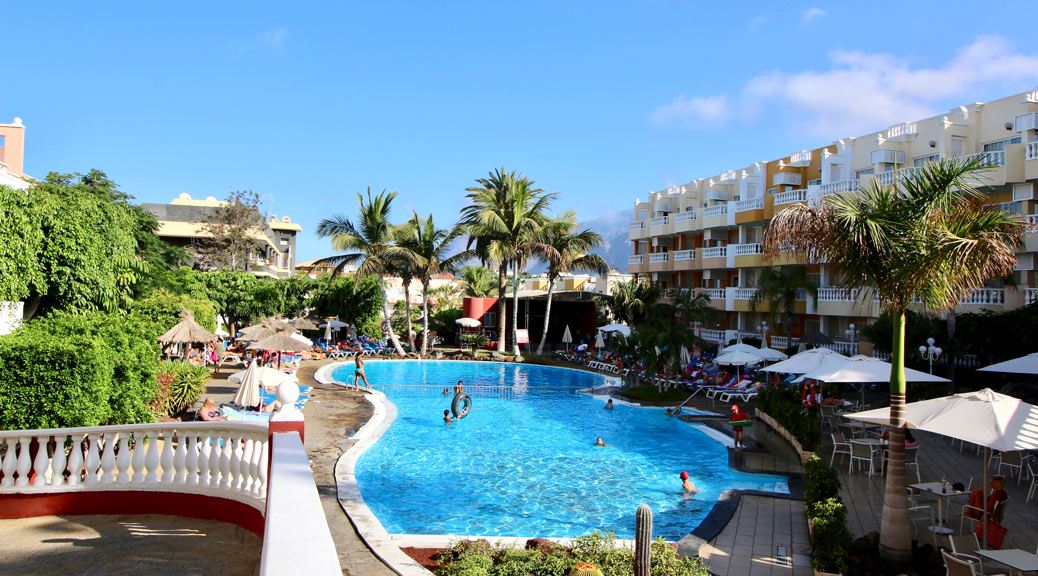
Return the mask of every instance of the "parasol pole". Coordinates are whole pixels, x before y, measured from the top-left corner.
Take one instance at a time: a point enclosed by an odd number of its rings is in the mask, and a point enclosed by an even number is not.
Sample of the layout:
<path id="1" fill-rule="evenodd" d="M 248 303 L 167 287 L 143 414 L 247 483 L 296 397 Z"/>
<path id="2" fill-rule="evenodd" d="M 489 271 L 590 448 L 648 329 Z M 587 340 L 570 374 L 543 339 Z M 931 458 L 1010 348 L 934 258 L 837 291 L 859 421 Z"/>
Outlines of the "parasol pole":
<path id="1" fill-rule="evenodd" d="M 982 517 L 983 529 L 983 537 L 981 541 L 981 549 L 988 549 L 988 529 L 989 513 L 987 504 L 988 500 L 988 486 L 989 482 L 988 478 L 990 461 L 990 448 L 985 445 L 983 464 L 984 466 L 982 491 L 983 495 L 982 507 L 983 511 Z"/>

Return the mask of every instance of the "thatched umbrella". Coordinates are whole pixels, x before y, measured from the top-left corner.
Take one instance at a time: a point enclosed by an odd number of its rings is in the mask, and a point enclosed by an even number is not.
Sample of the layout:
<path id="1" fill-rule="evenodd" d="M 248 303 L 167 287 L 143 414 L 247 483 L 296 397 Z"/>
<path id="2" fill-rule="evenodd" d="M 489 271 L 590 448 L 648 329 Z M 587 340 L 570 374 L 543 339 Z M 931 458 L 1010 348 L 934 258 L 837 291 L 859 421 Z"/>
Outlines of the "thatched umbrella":
<path id="1" fill-rule="evenodd" d="M 272 336 L 279 330 L 286 330 L 290 333 L 295 331 L 294 327 L 284 320 L 268 317 L 261 320 L 259 323 L 242 328 L 239 332 L 243 335 L 238 339 L 255 342 Z"/>
<path id="2" fill-rule="evenodd" d="M 305 343 L 291 336 L 293 331 L 289 326 L 275 330 L 274 334 L 253 343 L 247 348 L 252 349 L 274 351 L 278 353 L 278 366 L 280 366 L 280 356 L 281 352 L 299 352 L 309 350 L 311 346 L 310 342 Z"/>
<path id="3" fill-rule="evenodd" d="M 184 309 L 181 313 L 182 320 L 158 338 L 159 342 L 164 345 L 181 344 L 188 344 L 202 342 L 213 342 L 219 340 L 219 338 L 198 324 L 193 318 L 192 313 L 188 310 Z"/>
<path id="4" fill-rule="evenodd" d="M 318 324 L 309 318 L 303 317 L 299 317 L 288 321 L 287 324 L 292 327 L 298 330 L 318 330 L 319 328 Z"/>

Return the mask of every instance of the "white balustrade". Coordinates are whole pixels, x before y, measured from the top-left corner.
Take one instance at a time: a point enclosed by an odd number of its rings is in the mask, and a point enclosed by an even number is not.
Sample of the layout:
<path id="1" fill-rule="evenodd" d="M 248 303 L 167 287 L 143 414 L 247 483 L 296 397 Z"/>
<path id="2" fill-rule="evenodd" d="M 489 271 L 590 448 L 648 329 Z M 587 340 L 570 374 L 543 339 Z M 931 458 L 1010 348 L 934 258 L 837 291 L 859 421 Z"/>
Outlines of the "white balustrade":
<path id="1" fill-rule="evenodd" d="M 916 135 L 917 133 L 917 126 L 915 122 L 904 122 L 891 126 L 887 131 L 887 139 L 889 140 L 900 141 Z"/>
<path id="2" fill-rule="evenodd" d="M 779 350 L 784 350 L 790 346 L 789 339 L 787 336 L 772 336 L 768 339 L 770 340 L 769 345 L 772 348 Z"/>
<path id="3" fill-rule="evenodd" d="M 975 290 L 971 294 L 960 301 L 961 304 L 978 305 L 1000 305 L 1005 303 L 1005 289 L 990 289 L 986 288 Z"/>
<path id="4" fill-rule="evenodd" d="M 1025 160 L 1034 160 L 1038 159 L 1038 141 L 1033 142 L 1029 142 L 1026 144 L 1025 155 Z"/>
<path id="5" fill-rule="evenodd" d="M 630 255 L 628 258 L 628 264 L 641 264 L 645 262 L 645 255 Z"/>
<path id="6" fill-rule="evenodd" d="M 60 492 L 78 490 L 128 490 L 194 492 L 242 501 L 262 510 L 266 492 L 265 477 L 268 453 L 267 424 L 237 423 L 174 423 L 167 423 L 17 431 L 0 431 L 0 452 L 5 453 L 0 463 L 0 493 Z"/>
<path id="7" fill-rule="evenodd" d="M 760 254 L 762 250 L 760 243 L 750 243 L 746 244 L 736 244 L 732 246 L 735 256 L 739 256 Z"/>
<path id="8" fill-rule="evenodd" d="M 651 223 L 652 226 L 660 226 L 668 224 L 669 220 L 668 216 L 661 216 L 652 218 Z"/>
<path id="9" fill-rule="evenodd" d="M 971 160 L 979 158 L 982 165 L 991 167 L 996 166 L 1005 166 L 1005 151 L 987 151 L 969 155 L 963 157 L 963 160 Z"/>
<path id="10" fill-rule="evenodd" d="M 697 293 L 707 297 L 711 300 L 717 301 L 718 300 L 722 301 L 726 299 L 725 293 L 725 289 L 709 288 L 701 288 L 697 289 Z"/>
<path id="11" fill-rule="evenodd" d="M 1024 288 L 1024 296 L 1025 304 L 1033 304 L 1038 301 L 1038 288 Z"/>
<path id="12" fill-rule="evenodd" d="M 635 221 L 637 222 L 631 222 L 630 225 L 630 229 L 633 230 L 639 230 L 643 228 L 644 228 L 644 222 L 640 221 Z"/>
<path id="13" fill-rule="evenodd" d="M 741 200 L 734 202 L 734 211 L 737 213 L 751 210 L 762 209 L 764 208 L 764 200 L 761 198 L 754 198 L 756 199 Z"/>
<path id="14" fill-rule="evenodd" d="M 711 329 L 700 329 L 699 332 L 700 338 L 709 342 L 717 343 L 722 341 L 724 333 L 725 332 L 721 330 Z"/>
<path id="15" fill-rule="evenodd" d="M 857 191 L 859 187 L 859 179 L 846 179 L 825 184 L 819 185 L 819 195 L 822 197 L 834 194 L 853 192 Z"/>
<path id="16" fill-rule="evenodd" d="M 733 288 L 732 292 L 734 300 L 753 300 L 758 290 L 757 288 Z"/>
<path id="17" fill-rule="evenodd" d="M 914 178 L 921 168 L 913 166 L 879 173 L 879 174 L 874 175 L 881 185 L 888 186 L 892 184 L 897 180 L 901 179 L 908 180 Z"/>
<path id="18" fill-rule="evenodd" d="M 813 152 L 809 150 L 803 150 L 790 155 L 789 162 L 789 166 L 800 167 L 805 167 L 811 164 Z"/>
<path id="19" fill-rule="evenodd" d="M 725 258 L 727 254 L 727 246 L 720 246 L 718 247 L 710 247 L 702 249 L 702 254 L 703 258 Z"/>
<path id="20" fill-rule="evenodd" d="M 827 348 L 846 356 L 858 355 L 858 343 L 854 342 L 838 341 L 834 341 L 836 342 L 820 344 L 819 347 Z"/>
<path id="21" fill-rule="evenodd" d="M 695 220 L 696 215 L 694 210 L 688 210 L 681 212 L 677 213 L 674 217 L 674 222 L 682 222 Z"/>
<path id="22" fill-rule="evenodd" d="M 726 215 L 727 213 L 727 204 L 718 204 L 704 208 L 703 213 L 704 218 L 708 217 Z"/>
<path id="23" fill-rule="evenodd" d="M 859 300 L 860 294 L 860 290 L 856 288 L 817 288 L 817 301 L 840 302 L 855 302 Z"/>
<path id="24" fill-rule="evenodd" d="M 774 205 L 784 205 L 793 203 L 806 201 L 807 197 L 807 189 L 796 189 L 776 194 L 775 196 Z"/>
<path id="25" fill-rule="evenodd" d="M 737 176 L 735 170 L 729 170 L 722 173 L 719 177 L 719 182 L 723 184 L 735 182 Z"/>
<path id="26" fill-rule="evenodd" d="M 695 260 L 695 250 L 683 250 L 679 251 L 674 251 L 674 262 L 685 261 Z"/>
<path id="27" fill-rule="evenodd" d="M 649 263 L 664 263 L 668 261 L 668 252 L 659 252 L 657 253 L 653 253 L 649 255 Z"/>

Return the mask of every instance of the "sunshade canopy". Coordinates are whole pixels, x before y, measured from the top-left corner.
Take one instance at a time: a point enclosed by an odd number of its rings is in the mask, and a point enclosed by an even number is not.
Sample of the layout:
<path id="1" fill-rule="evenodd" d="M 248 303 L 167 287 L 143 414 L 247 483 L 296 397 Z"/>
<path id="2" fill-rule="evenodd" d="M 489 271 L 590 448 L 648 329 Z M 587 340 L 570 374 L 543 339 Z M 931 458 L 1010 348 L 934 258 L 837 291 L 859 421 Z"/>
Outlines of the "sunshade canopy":
<path id="1" fill-rule="evenodd" d="M 981 368 L 977 371 L 1025 374 L 1038 375 L 1038 352 Z"/>
<path id="2" fill-rule="evenodd" d="M 751 345 L 740 342 L 723 348 L 718 351 L 720 355 L 736 352 L 740 352 L 753 354 L 760 358 L 760 349 Z"/>
<path id="3" fill-rule="evenodd" d="M 716 364 L 725 365 L 743 366 L 752 365 L 761 362 L 761 358 L 754 354 L 739 351 L 735 351 L 720 355 L 714 360 Z"/>
<path id="4" fill-rule="evenodd" d="M 319 329 L 318 324 L 309 318 L 299 317 L 288 321 L 289 325 L 298 330 L 315 330 Z"/>
<path id="5" fill-rule="evenodd" d="M 572 343 L 573 339 L 568 323 L 565 327 L 564 332 L 562 336 L 562 342 L 567 344 Z"/>
<path id="6" fill-rule="evenodd" d="M 796 354 L 788 359 L 766 367 L 761 369 L 765 371 L 792 374 L 804 374 L 818 368 L 820 364 L 827 358 L 839 358 L 846 359 L 846 356 L 826 348 L 815 348 Z"/>
<path id="7" fill-rule="evenodd" d="M 219 340 L 219 338 L 198 324 L 193 318 L 192 313 L 188 310 L 182 310 L 181 314 L 182 320 L 158 338 L 158 341 L 163 344 L 186 343 L 209 342 Z"/>
<path id="8" fill-rule="evenodd" d="M 788 355 L 780 351 L 770 348 L 765 348 L 763 347 L 758 349 L 759 351 L 755 353 L 762 359 L 769 362 L 787 360 Z"/>
<path id="9" fill-rule="evenodd" d="M 319 325 L 319 328 L 325 328 L 329 326 L 333 329 L 336 330 L 346 327 L 348 323 L 341 321 L 332 319 L 324 323 Z"/>
<path id="10" fill-rule="evenodd" d="M 260 368 L 254 359 L 249 367 L 241 373 L 240 386 L 234 398 L 233 403 L 239 406 L 246 407 L 252 407 L 257 406 L 263 401 L 259 391 L 260 381 L 259 372 Z"/>
<path id="11" fill-rule="evenodd" d="M 850 358 L 824 361 L 820 366 L 809 372 L 804 374 L 803 378 L 819 380 L 828 383 L 881 383 L 890 381 L 891 364 L 878 359 L 861 355 L 857 355 Z M 950 382 L 947 379 L 911 369 L 905 368 L 906 382 Z"/>
<path id="12" fill-rule="evenodd" d="M 616 323 L 602 326 L 598 328 L 598 332 L 619 332 L 625 336 L 625 337 L 629 337 L 631 334 L 631 328 L 624 324 L 614 324 Z"/>
<path id="13" fill-rule="evenodd" d="M 910 403 L 903 407 L 907 427 L 931 432 L 1001 451 L 1038 449 L 1038 408 L 1013 397 L 997 393 L 989 389 Z M 850 419 L 879 424 L 889 424 L 889 407 L 845 415 Z"/>
<path id="14" fill-rule="evenodd" d="M 296 352 L 309 350 L 311 346 L 310 342 L 303 343 L 293 337 L 288 329 L 279 329 L 272 335 L 255 342 L 247 348 L 251 349 L 268 350 L 282 352 Z"/>
<path id="15" fill-rule="evenodd" d="M 481 322 L 478 320 L 473 318 L 463 317 L 456 320 L 456 324 L 466 328 L 477 328 L 481 326 Z"/>

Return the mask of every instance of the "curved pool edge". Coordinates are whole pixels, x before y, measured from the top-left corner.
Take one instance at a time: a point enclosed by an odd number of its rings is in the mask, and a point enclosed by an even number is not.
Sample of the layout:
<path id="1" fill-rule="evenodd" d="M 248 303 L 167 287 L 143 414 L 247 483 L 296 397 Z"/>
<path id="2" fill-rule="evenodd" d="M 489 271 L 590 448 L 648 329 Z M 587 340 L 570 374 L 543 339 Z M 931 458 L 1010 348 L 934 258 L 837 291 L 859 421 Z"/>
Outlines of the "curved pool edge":
<path id="1" fill-rule="evenodd" d="M 389 568 L 402 576 L 429 576 L 433 574 L 401 550 L 401 546 L 424 548 L 443 548 L 462 540 L 486 540 L 496 545 L 517 546 L 532 538 L 540 538 L 565 545 L 571 544 L 576 538 L 525 536 L 489 536 L 446 534 L 389 534 L 381 523 L 364 501 L 355 474 L 355 464 L 362 454 L 377 442 L 397 418 L 396 406 L 381 392 L 372 390 L 363 397 L 374 407 L 372 417 L 349 438 L 354 442 L 337 460 L 334 471 L 339 503 L 364 543 Z M 677 541 L 668 541 L 678 546 L 679 553 L 686 556 L 697 556 L 700 545 L 716 538 L 733 517 L 743 494 L 786 499 L 797 499 L 791 487 L 790 493 L 729 489 L 722 491 L 703 520 L 685 536 Z M 333 371 L 349 362 L 334 362 L 321 367 L 313 377 L 320 383 L 347 386 L 331 377 Z M 731 438 L 703 424 L 689 423 L 709 438 L 732 450 L 734 445 Z M 617 545 L 633 547 L 634 540 L 616 539 Z M 793 475 L 780 473 L 768 473 L 786 477 L 788 482 L 793 480 Z M 631 404 L 642 409 L 652 408 L 639 404 Z M 583 371 L 577 368 L 556 367 L 562 369 Z"/>

